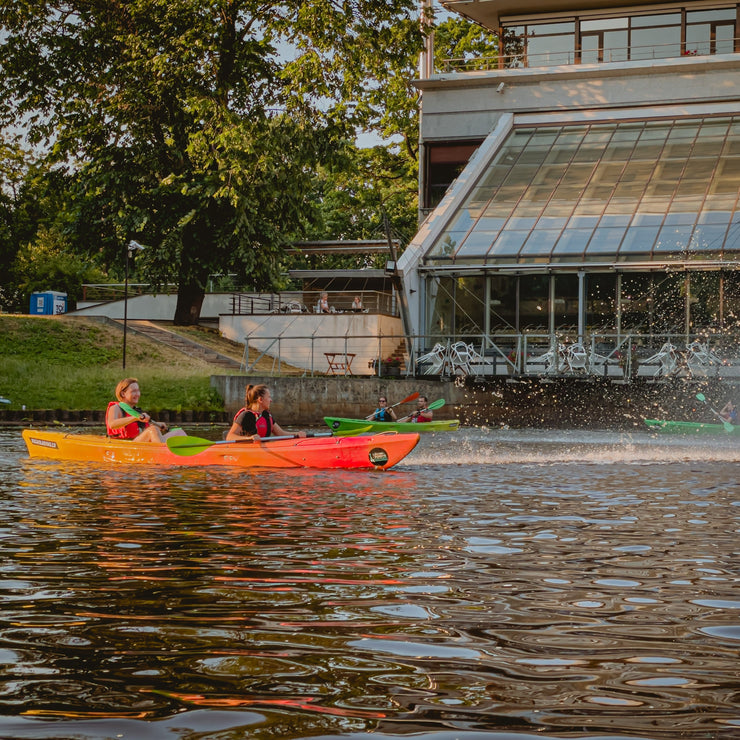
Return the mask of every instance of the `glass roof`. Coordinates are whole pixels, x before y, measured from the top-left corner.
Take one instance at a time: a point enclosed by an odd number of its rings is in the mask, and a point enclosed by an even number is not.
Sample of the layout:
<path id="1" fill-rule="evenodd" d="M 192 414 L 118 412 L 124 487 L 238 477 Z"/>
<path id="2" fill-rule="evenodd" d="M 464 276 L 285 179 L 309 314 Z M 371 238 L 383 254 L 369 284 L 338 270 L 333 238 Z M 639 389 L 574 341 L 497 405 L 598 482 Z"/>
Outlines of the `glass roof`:
<path id="1" fill-rule="evenodd" d="M 740 116 L 728 117 L 516 128 L 511 132 L 424 258 L 427 264 L 475 264 L 644 261 L 674 259 L 740 259 Z"/>

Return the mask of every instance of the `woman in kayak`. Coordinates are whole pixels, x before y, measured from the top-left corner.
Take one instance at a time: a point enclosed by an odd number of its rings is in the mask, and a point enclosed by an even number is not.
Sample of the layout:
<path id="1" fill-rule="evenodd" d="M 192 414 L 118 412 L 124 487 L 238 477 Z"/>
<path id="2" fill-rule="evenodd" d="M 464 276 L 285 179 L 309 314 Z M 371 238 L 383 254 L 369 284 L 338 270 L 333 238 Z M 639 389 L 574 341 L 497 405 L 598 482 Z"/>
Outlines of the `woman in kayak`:
<path id="1" fill-rule="evenodd" d="M 384 396 L 380 396 L 378 400 L 379 407 L 366 419 L 371 421 L 386 422 L 396 421 L 397 417 L 393 408 L 387 406 L 387 398 Z"/>
<path id="2" fill-rule="evenodd" d="M 106 429 L 108 438 L 127 439 L 143 442 L 157 442 L 162 443 L 164 439 L 163 435 L 167 430 L 167 423 L 153 421 L 150 415 L 137 408 L 141 393 L 137 379 L 133 378 L 125 378 L 118 383 L 115 390 L 116 401 L 109 402 L 106 413 Z M 120 404 L 127 406 L 131 410 L 124 410 Z M 136 415 L 129 413 L 133 411 Z"/>
<path id="3" fill-rule="evenodd" d="M 247 385 L 245 395 L 245 405 L 235 416 L 231 427 L 226 437 L 227 441 L 246 439 L 251 439 L 274 436 L 290 436 L 290 433 L 282 429 L 273 419 L 270 413 L 271 400 L 271 393 L 267 386 L 263 384 L 257 385 Z M 302 431 L 294 435 L 300 437 L 306 437 L 306 433 Z"/>

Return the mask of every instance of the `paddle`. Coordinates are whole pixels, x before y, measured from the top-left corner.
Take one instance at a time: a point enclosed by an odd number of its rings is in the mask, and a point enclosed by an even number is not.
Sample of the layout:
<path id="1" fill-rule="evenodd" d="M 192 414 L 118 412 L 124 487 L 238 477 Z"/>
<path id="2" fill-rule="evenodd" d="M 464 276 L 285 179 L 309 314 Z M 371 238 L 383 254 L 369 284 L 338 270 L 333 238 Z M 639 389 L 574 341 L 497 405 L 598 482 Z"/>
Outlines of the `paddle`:
<path id="1" fill-rule="evenodd" d="M 414 392 L 403 400 L 396 403 L 386 408 L 393 408 L 396 406 L 410 402 L 415 400 L 420 396 L 419 392 Z M 375 412 L 365 418 L 367 420 L 371 420 L 375 416 Z"/>
<path id="2" fill-rule="evenodd" d="M 300 439 L 299 435 L 281 435 L 254 439 L 224 440 L 214 441 L 192 436 L 179 436 L 166 439 L 167 446 L 174 454 L 182 456 L 191 456 L 196 455 L 216 445 L 232 444 L 257 444 L 281 440 Z M 371 425 L 363 428 L 343 432 L 307 433 L 306 438 L 353 436 L 371 430 Z"/>
<path id="3" fill-rule="evenodd" d="M 135 408 L 124 402 L 119 402 L 118 404 L 121 409 L 127 414 L 135 418 L 142 418 L 142 413 L 136 410 Z M 179 427 L 172 427 L 169 432 L 170 434 L 181 428 Z M 152 424 L 159 424 L 149 417 Z M 166 425 L 164 428 L 167 429 Z"/>
<path id="4" fill-rule="evenodd" d="M 723 422 L 724 428 L 728 433 L 732 433 L 734 430 L 734 426 L 729 422 L 724 419 L 707 401 L 703 393 L 697 393 L 695 397 L 700 401 L 707 404 L 711 411 Z"/>
<path id="5" fill-rule="evenodd" d="M 121 409 L 127 414 L 135 418 L 142 418 L 142 413 L 137 410 L 133 407 L 124 402 L 119 402 L 118 404 Z"/>
<path id="6" fill-rule="evenodd" d="M 417 414 L 423 411 L 428 410 L 435 410 L 440 408 L 445 405 L 445 399 L 439 399 L 431 403 L 426 407 L 415 412 Z M 408 420 L 412 418 L 413 414 L 412 414 L 398 420 L 399 422 L 403 422 Z"/>

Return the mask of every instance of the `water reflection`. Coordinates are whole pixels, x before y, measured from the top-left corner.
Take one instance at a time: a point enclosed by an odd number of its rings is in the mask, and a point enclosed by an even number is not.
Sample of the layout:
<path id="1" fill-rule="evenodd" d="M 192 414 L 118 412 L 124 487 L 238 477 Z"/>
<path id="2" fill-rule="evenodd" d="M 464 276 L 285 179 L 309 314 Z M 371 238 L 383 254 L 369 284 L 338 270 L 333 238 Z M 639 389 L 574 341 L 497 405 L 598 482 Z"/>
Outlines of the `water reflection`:
<path id="1" fill-rule="evenodd" d="M 1 737 L 212 737 L 295 738 L 374 733 L 379 737 L 405 734 L 534 733 L 538 736 L 675 738 L 740 737 L 736 676 L 740 628 L 737 558 L 740 446 L 725 438 L 692 440 L 606 433 L 469 430 L 426 438 L 400 467 L 384 472 L 266 471 L 99 467 L 27 460 L 18 432 L 0 431 L 0 489 L 7 513 L 0 531 L 2 614 L 0 633 Z"/>

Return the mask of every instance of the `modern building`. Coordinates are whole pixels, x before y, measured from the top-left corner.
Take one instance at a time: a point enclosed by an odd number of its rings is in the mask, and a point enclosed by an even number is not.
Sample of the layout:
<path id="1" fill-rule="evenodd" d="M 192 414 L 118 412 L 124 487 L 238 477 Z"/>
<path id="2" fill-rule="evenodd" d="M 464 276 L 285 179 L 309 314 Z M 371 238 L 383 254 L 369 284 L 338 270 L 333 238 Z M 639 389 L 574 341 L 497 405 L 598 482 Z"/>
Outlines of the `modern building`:
<path id="1" fill-rule="evenodd" d="M 639 375 L 667 375 L 687 364 L 711 366 L 735 359 L 740 329 L 740 9 L 738 2 L 622 2 L 617 8 L 602 0 L 442 0 L 442 5 L 498 34 L 499 48 L 490 59 L 448 60 L 443 69 L 431 70 L 415 84 L 421 92 L 420 229 L 399 260 L 417 358 L 435 348 L 466 347 L 475 372 L 534 373 L 584 372 L 625 377 Z M 574 360 L 572 348 L 586 353 L 582 363 Z M 443 372 L 443 363 L 434 361 L 429 370 Z"/>

